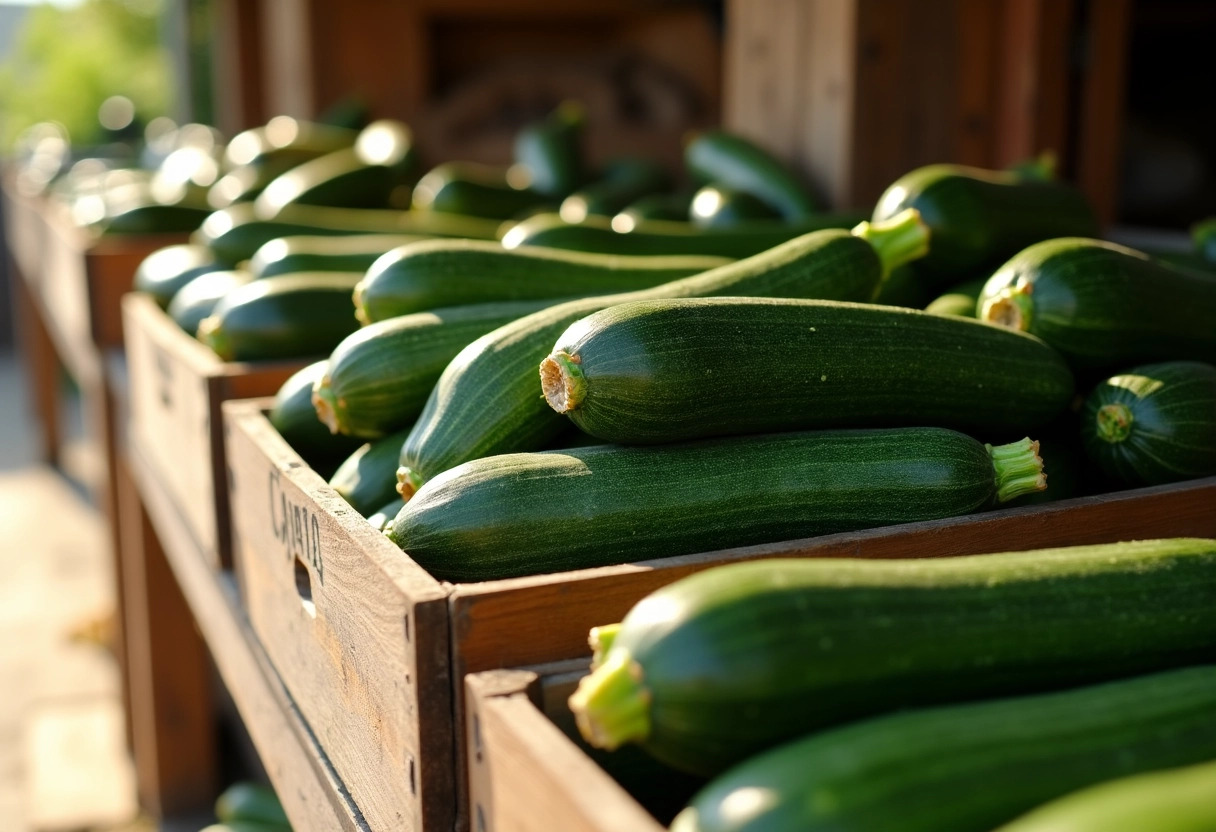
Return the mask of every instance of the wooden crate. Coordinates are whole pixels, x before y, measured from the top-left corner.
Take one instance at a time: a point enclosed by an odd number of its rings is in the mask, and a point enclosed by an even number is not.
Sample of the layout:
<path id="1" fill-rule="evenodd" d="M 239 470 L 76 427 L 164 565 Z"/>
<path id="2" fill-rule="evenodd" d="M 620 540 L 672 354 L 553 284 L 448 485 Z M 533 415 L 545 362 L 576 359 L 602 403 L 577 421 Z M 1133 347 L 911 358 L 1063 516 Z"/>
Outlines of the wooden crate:
<path id="1" fill-rule="evenodd" d="M 463 742 L 445 745 L 439 735 L 444 725 L 463 725 L 463 678 L 468 673 L 564 660 L 584 655 L 588 628 L 620 619 L 644 595 L 685 575 L 724 562 L 775 556 L 928 557 L 1180 535 L 1216 536 L 1216 478 L 958 518 L 558 574 L 470 584 L 439 583 L 377 533 L 286 445 L 264 416 L 265 401 L 227 402 L 224 409 L 229 430 L 234 548 L 251 623 L 290 692 L 372 829 L 448 829 L 453 781 L 457 792 L 457 829 L 469 828 Z"/>
<path id="2" fill-rule="evenodd" d="M 227 568 L 231 564 L 229 534 L 227 473 L 221 403 L 229 399 L 271 395 L 305 362 L 287 361 L 249 363 L 223 362 L 208 347 L 185 333 L 147 296 L 133 292 L 122 299 L 130 388 L 131 432 L 133 444 L 138 446 L 165 490 L 178 506 L 205 557 L 215 568 Z"/>

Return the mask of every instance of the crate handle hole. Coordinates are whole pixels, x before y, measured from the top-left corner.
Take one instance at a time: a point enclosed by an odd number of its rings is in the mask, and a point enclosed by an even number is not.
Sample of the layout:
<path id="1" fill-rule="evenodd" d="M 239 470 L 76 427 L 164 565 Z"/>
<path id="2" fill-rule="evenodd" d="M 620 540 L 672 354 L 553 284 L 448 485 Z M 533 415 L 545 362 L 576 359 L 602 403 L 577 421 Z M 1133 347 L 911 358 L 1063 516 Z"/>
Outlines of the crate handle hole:
<path id="1" fill-rule="evenodd" d="M 415 762 L 413 757 L 409 758 L 408 766 L 409 780 L 411 795 L 417 796 L 416 771 Z"/>
<path id="2" fill-rule="evenodd" d="M 472 723 L 473 731 L 473 743 L 476 762 L 480 763 L 482 761 L 483 751 L 481 731 L 481 726 L 479 714 L 474 713 Z"/>
<path id="3" fill-rule="evenodd" d="M 300 558 L 296 557 L 294 561 L 294 571 L 296 587 L 305 611 L 310 617 L 315 618 L 316 612 L 313 597 L 311 575 L 310 571 Z"/>

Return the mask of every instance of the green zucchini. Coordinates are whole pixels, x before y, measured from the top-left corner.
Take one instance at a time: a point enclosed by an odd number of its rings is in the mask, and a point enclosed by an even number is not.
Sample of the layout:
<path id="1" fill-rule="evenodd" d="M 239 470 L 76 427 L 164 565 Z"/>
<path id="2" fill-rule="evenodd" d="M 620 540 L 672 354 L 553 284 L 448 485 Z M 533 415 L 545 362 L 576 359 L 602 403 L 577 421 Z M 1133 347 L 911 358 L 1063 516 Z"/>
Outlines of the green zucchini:
<path id="1" fill-rule="evenodd" d="M 767 204 L 749 193 L 733 189 L 722 185 L 712 184 L 703 187 L 696 192 L 690 205 L 688 218 L 695 226 L 703 228 L 716 227 L 727 227 L 758 220 L 769 220 L 779 217 L 778 213 Z"/>
<path id="2" fill-rule="evenodd" d="M 929 294 L 922 281 L 918 279 L 910 263 L 893 270 L 884 278 L 871 302 L 876 304 L 918 309 L 922 308 L 928 301 Z"/>
<path id="3" fill-rule="evenodd" d="M 740 259 L 760 253 L 811 231 L 833 228 L 853 228 L 861 220 L 857 214 L 822 214 L 794 223 L 772 221 L 751 223 L 727 228 L 700 229 L 690 223 L 655 220 L 637 224 L 622 234 L 613 223 L 617 220 L 592 215 L 580 224 L 565 223 L 558 215 L 540 214 L 516 224 L 501 238 L 505 247 L 535 246 L 620 255 L 712 255 Z"/>
<path id="4" fill-rule="evenodd" d="M 1051 802 L 1000 828 L 997 832 L 1152 832 L 1213 832 L 1216 828 L 1216 761 L 1202 764 L 1135 775 L 1099 784 Z"/>
<path id="5" fill-rule="evenodd" d="M 275 116 L 266 125 L 243 131 L 234 136 L 225 148 L 224 161 L 228 169 L 247 165 L 259 168 L 271 168 L 280 172 L 303 162 L 352 145 L 359 135 L 356 131 L 321 123 L 296 119 L 288 116 Z"/>
<path id="6" fill-rule="evenodd" d="M 653 298 L 723 296 L 818 297 L 843 300 L 867 300 L 886 271 L 922 254 L 928 238 L 913 214 L 878 227 L 863 226 L 855 234 L 840 230 L 824 230 L 805 235 L 753 257 L 642 292 L 584 299 L 556 306 L 508 325 L 473 342 L 446 369 L 402 451 L 401 486 L 406 495 L 428 478 L 468 460 L 496 453 L 536 450 L 562 430 L 565 421 L 552 411 L 539 394 L 536 366 L 546 357 L 558 335 L 578 319 L 620 302 Z"/>
<path id="7" fill-rule="evenodd" d="M 1066 408 L 1073 397 L 1073 377 L 1062 357 L 1040 340 L 976 322 L 888 306 L 801 299 L 749 298 L 693 298 L 638 301 L 616 305 L 583 318 L 558 337 L 552 353 L 540 365 L 541 384 L 549 406 L 601 441 L 646 444 L 724 435 L 836 427 L 935 425 L 979 432 L 1025 431 L 1047 423 Z"/>
<path id="8" fill-rule="evenodd" d="M 378 509 L 367 517 L 368 521 L 379 531 L 383 531 L 394 519 L 403 507 L 405 503 L 404 499 L 399 496 L 394 496 L 394 498 Z"/>
<path id="9" fill-rule="evenodd" d="M 209 208 L 181 204 L 175 205 L 164 205 L 156 203 L 148 203 L 130 207 L 118 213 L 107 216 L 101 225 L 102 235 L 177 233 L 192 232 L 199 228 L 211 213 Z"/>
<path id="10" fill-rule="evenodd" d="M 1216 757 L 1216 666 L 1203 665 L 1063 691 L 900 713 L 805 737 L 739 765 L 705 787 L 671 826 L 672 832 L 986 832 L 1045 801 L 1113 778 L 1202 762 Z M 1152 823 L 1141 832 L 1162 832 Z"/>
<path id="11" fill-rule="evenodd" d="M 278 391 L 268 417 L 272 425 L 309 466 L 326 475 L 358 448 L 362 440 L 339 434 L 333 434 L 318 418 L 312 402 L 313 385 L 325 374 L 327 362 L 323 360 L 308 365 L 291 376 Z"/>
<path id="12" fill-rule="evenodd" d="M 774 744 L 824 727 L 898 709 L 1065 687 L 1203 661 L 1216 648 L 1216 540 L 1176 539 L 914 560 L 813 559 L 753 561 L 722 566 L 687 577 L 653 593 L 628 612 L 599 668 L 584 680 L 570 703 L 588 740 L 604 748 L 634 742 L 679 769 L 712 774 Z M 843 507 L 859 510 L 872 499 L 893 499 L 878 487 L 856 492 Z M 851 476 L 850 462 L 841 456 L 840 470 Z"/>
<path id="13" fill-rule="evenodd" d="M 327 372 L 315 387 L 313 401 L 320 419 L 334 431 L 373 439 L 409 424 L 417 418 L 438 378 L 455 356 L 477 338 L 501 326 L 558 302 L 552 298 L 538 301 L 475 304 L 427 311 L 393 318 L 371 324 L 352 333 L 333 348 Z"/>
<path id="14" fill-rule="evenodd" d="M 1191 235 L 1196 250 L 1208 263 L 1216 265 L 1216 215 L 1197 223 L 1191 230 Z"/>
<path id="15" fill-rule="evenodd" d="M 316 357 L 332 351 L 342 339 L 358 328 L 350 297 L 359 275 L 344 273 L 305 273 L 261 279 L 238 288 L 227 294 L 199 326 L 198 335 L 225 361 L 252 361 Z"/>
<path id="16" fill-rule="evenodd" d="M 412 207 L 418 211 L 431 211 L 494 219 L 511 219 L 526 211 L 551 201 L 549 197 L 527 188 L 513 187 L 507 168 L 503 168 L 466 162 L 447 162 L 436 167 L 421 178 L 414 190 Z"/>
<path id="17" fill-rule="evenodd" d="M 1107 474 L 1130 486 L 1156 485 L 1216 474 L 1216 367 L 1201 362 L 1179 361 L 1139 366 L 1101 382 L 1087 398 L 1082 408 L 1081 433 L 1087 455 Z"/>
<path id="18" fill-rule="evenodd" d="M 396 497 L 396 473 L 400 448 L 408 432 L 406 429 L 365 444 L 354 451 L 338 468 L 329 480 L 329 485 L 362 516 L 369 517 Z"/>
<path id="19" fill-rule="evenodd" d="M 582 222 L 589 215 L 612 216 L 638 199 L 653 193 L 667 189 L 671 183 L 670 178 L 663 166 L 649 159 L 624 157 L 608 162 L 599 180 L 588 184 L 566 197 L 559 209 L 560 216 L 566 221 L 572 223 Z"/>
<path id="20" fill-rule="evenodd" d="M 285 274 L 315 271 L 365 273 L 379 257 L 397 247 L 426 239 L 419 235 L 369 234 L 345 236 L 295 236 L 276 238 L 259 247 L 250 261 L 249 269 L 257 279 Z"/>
<path id="21" fill-rule="evenodd" d="M 874 211 L 874 220 L 883 220 L 909 207 L 919 210 L 932 231 L 932 249 L 915 268 L 929 286 L 948 284 L 986 267 L 993 267 L 1032 243 L 1061 236 L 1094 236 L 1097 232 L 1096 220 L 1082 193 L 1065 184 L 1025 178 L 1015 173 L 991 171 L 955 165 L 930 165 L 910 172 L 893 183 L 881 197 Z"/>
<path id="22" fill-rule="evenodd" d="M 562 102 L 545 120 L 527 126 L 517 134 L 514 144 L 514 160 L 523 180 L 522 185 L 551 198 L 564 198 L 585 182 L 587 178 L 582 145 L 586 116 L 582 105 L 573 101 Z"/>
<path id="23" fill-rule="evenodd" d="M 217 817 L 222 823 L 248 822 L 289 827 L 289 821 L 275 792 L 269 787 L 249 782 L 237 782 L 226 789 L 216 800 L 215 811 Z"/>
<path id="24" fill-rule="evenodd" d="M 960 433 L 939 428 L 811 432 L 757 436 L 647 448 L 600 446 L 488 457 L 468 462 L 432 479 L 411 497 L 386 534 L 435 578 L 458 582 L 488 580 L 585 568 L 766 543 L 970 513 L 1046 486 L 1036 447 L 1030 440 L 992 448 Z"/>
<path id="25" fill-rule="evenodd" d="M 1139 252 L 1112 243 L 1076 238 L 1049 240 L 1027 248 L 1008 261 L 986 283 L 977 305 L 980 320 L 1037 335 L 1062 353 L 1075 368 L 1093 370 L 1114 369 L 1141 361 L 1183 359 L 1216 362 L 1216 278 L 1172 268 Z"/>
<path id="26" fill-rule="evenodd" d="M 173 297 L 180 289 L 196 277 L 219 268 L 210 252 L 203 246 L 191 244 L 178 244 L 159 249 L 146 257 L 136 269 L 133 281 L 134 290 L 148 293 L 162 310 L 167 308 Z"/>
<path id="27" fill-rule="evenodd" d="M 789 221 L 813 216 L 818 210 L 814 197 L 800 182 L 796 174 L 788 167 L 766 151 L 743 137 L 720 130 L 709 130 L 696 135 L 685 147 L 685 162 L 689 171 L 705 180 L 723 185 L 735 190 L 749 193 L 768 205 Z"/>
<path id="28" fill-rule="evenodd" d="M 185 331 L 193 337 L 197 334 L 201 322 L 210 315 L 222 299 L 230 292 L 252 281 L 252 275 L 244 271 L 217 271 L 204 273 L 193 279 L 176 293 L 165 312 Z"/>
<path id="29" fill-rule="evenodd" d="M 653 194 L 640 198 L 630 204 L 613 218 L 611 227 L 623 233 L 632 229 L 646 220 L 684 221 L 688 219 L 692 193 L 684 192 Z"/>
<path id="30" fill-rule="evenodd" d="M 509 250 L 494 242 L 471 240 L 431 240 L 400 248 L 379 259 L 356 288 L 355 301 L 360 321 L 371 322 L 433 308 L 484 302 L 537 299 L 623 292 L 648 288 L 724 265 L 728 259 L 704 256 L 630 257 L 528 247 Z"/>
<path id="31" fill-rule="evenodd" d="M 975 318 L 978 299 L 988 279 L 988 275 L 977 279 L 957 284 L 946 293 L 939 296 L 925 307 L 925 311 L 932 314 L 971 318 Z"/>

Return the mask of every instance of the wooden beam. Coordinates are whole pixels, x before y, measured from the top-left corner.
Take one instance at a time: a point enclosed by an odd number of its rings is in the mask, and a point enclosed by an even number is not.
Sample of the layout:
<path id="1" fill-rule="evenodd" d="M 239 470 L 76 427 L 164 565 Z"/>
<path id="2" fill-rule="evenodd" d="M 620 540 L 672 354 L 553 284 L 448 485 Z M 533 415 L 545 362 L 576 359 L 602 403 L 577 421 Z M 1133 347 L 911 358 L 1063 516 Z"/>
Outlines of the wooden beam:
<path id="1" fill-rule="evenodd" d="M 1082 93 L 1075 177 L 1097 212 L 1103 225 L 1113 222 L 1117 205 L 1123 117 L 1126 97 L 1127 54 L 1132 10 L 1131 0 L 1103 0 L 1092 4 L 1087 42 L 1088 46 Z"/>

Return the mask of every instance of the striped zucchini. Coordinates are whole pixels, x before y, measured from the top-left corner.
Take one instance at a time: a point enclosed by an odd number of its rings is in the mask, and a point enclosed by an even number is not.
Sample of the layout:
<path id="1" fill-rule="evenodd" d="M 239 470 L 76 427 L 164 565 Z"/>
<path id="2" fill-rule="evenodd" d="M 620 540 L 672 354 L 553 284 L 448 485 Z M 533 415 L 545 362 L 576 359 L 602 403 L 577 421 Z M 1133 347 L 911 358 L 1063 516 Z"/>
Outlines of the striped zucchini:
<path id="1" fill-rule="evenodd" d="M 628 612 L 601 666 L 583 681 L 571 702 L 585 738 L 607 748 L 634 741 L 677 768 L 711 774 L 775 744 L 830 725 L 903 708 L 1053 689 L 1210 660 L 1216 647 L 1216 540 L 1176 539 L 919 560 L 814 559 L 757 561 L 723 566 L 687 577 L 649 595 Z M 850 504 L 859 508 L 867 499 L 860 491 Z"/>
<path id="2" fill-rule="evenodd" d="M 327 361 L 319 361 L 308 365 L 291 376 L 278 391 L 268 417 L 272 425 L 307 464 L 325 476 L 359 447 L 360 440 L 344 435 L 334 435 L 319 419 L 311 401 L 314 384 L 325 374 Z"/>
<path id="3" fill-rule="evenodd" d="M 1101 382 L 1087 398 L 1082 409 L 1081 433 L 1087 455 L 1107 474 L 1130 486 L 1156 485 L 1216 474 L 1216 367 L 1204 363 L 1179 361 L 1140 366 Z"/>
<path id="4" fill-rule="evenodd" d="M 696 256 L 619 256 L 530 247 L 507 250 L 496 242 L 471 240 L 431 240 L 399 248 L 379 259 L 356 288 L 355 303 L 360 320 L 372 322 L 434 308 L 495 301 L 513 301 L 626 292 L 649 288 L 726 264 L 728 260 L 718 257 Z"/>
<path id="5" fill-rule="evenodd" d="M 1059 692 L 908 712 L 875 719 L 798 740 L 743 763 L 706 786 L 671 826 L 672 832 L 984 832 L 1044 802 L 1112 778 L 1202 762 L 1216 757 L 1216 665 L 1198 666 Z M 1162 832 L 1152 823 L 1137 832 Z"/>
<path id="6" fill-rule="evenodd" d="M 546 357 L 555 338 L 577 319 L 620 302 L 650 298 L 713 296 L 823 297 L 844 300 L 866 300 L 871 296 L 885 271 L 922 254 L 927 240 L 913 213 L 885 226 L 858 229 L 866 238 L 837 229 L 810 233 L 754 257 L 638 293 L 585 299 L 556 306 L 515 322 L 477 340 L 460 353 L 446 369 L 402 451 L 403 471 L 398 473 L 405 496 L 427 478 L 472 459 L 492 454 L 539 449 L 561 430 L 563 420 L 550 410 L 538 392 L 535 367 Z"/>
<path id="7" fill-rule="evenodd" d="M 759 298 L 697 298 L 638 301 L 616 305 L 577 321 L 558 338 L 553 352 L 539 365 L 542 387 L 549 406 L 601 441 L 646 444 L 716 436 L 814 428 L 931 425 L 994 433 L 1028 430 L 1043 425 L 1065 409 L 1073 396 L 1073 378 L 1063 358 L 1038 339 L 972 321 L 894 307 L 818 300 Z"/>
<path id="8" fill-rule="evenodd" d="M 395 475 L 400 448 L 408 429 L 363 445 L 352 453 L 338 468 L 329 481 L 329 485 L 358 512 L 365 517 L 369 517 L 396 497 L 396 479 Z"/>
<path id="9" fill-rule="evenodd" d="M 1035 443 L 1028 440 L 993 448 L 962 434 L 939 428 L 791 433 L 646 448 L 596 446 L 483 458 L 461 465 L 429 481 L 409 501 L 388 532 L 391 540 L 440 580 L 475 581 L 578 569 L 971 513 L 1046 486 Z"/>

